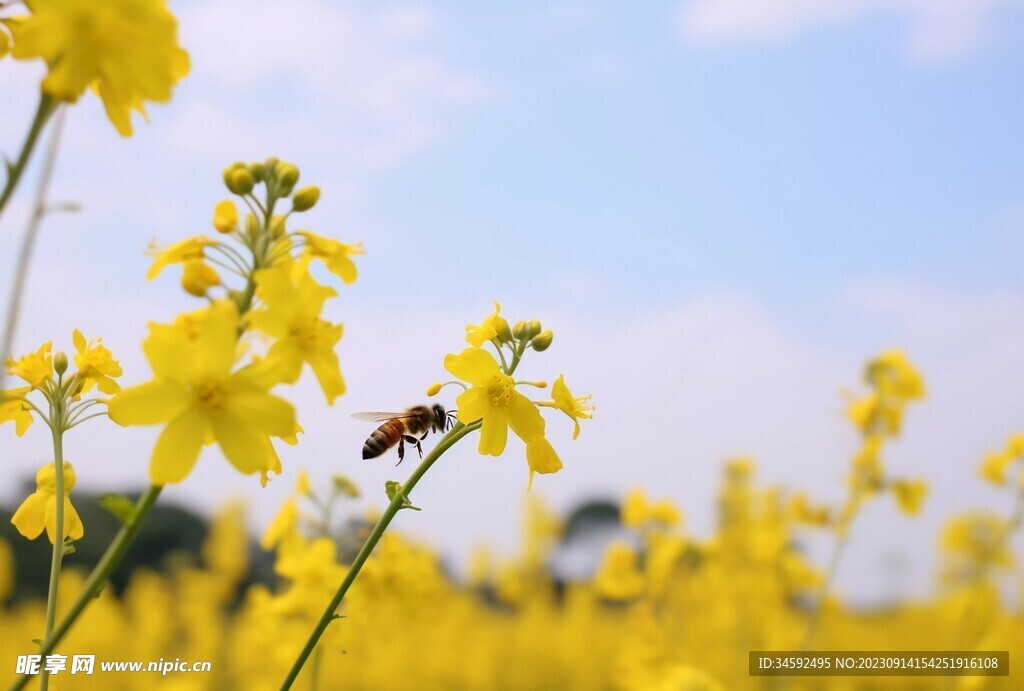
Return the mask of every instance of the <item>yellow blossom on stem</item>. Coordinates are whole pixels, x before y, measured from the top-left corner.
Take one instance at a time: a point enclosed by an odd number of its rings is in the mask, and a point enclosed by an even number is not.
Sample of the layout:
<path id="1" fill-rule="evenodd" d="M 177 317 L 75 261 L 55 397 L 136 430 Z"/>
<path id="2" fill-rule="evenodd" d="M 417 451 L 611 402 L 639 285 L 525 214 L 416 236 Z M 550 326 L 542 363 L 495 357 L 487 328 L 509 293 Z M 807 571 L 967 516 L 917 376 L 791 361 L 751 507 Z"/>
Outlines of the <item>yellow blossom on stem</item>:
<path id="1" fill-rule="evenodd" d="M 46 342 L 35 352 L 17 359 L 9 358 L 6 363 L 8 374 L 19 377 L 32 387 L 37 387 L 44 381 L 51 378 L 54 372 L 51 352 L 52 342 Z"/>
<path id="2" fill-rule="evenodd" d="M 483 455 L 500 456 L 505 449 L 509 426 L 527 445 L 527 458 L 532 479 L 534 473 L 553 473 L 562 468 L 562 462 L 544 437 L 545 423 L 536 405 L 515 389 L 515 381 L 503 371 L 492 355 L 482 349 L 470 347 L 457 354 L 446 355 L 444 366 L 454 376 L 473 386 L 457 397 L 458 419 L 466 425 L 482 419 L 482 425 L 478 450 Z"/>
<path id="3" fill-rule="evenodd" d="M 31 387 L 21 387 L 21 388 L 4 391 L 0 389 L 0 425 L 6 422 L 14 422 L 16 435 L 22 437 L 34 420 L 30 409 L 21 399 L 31 391 Z"/>
<path id="4" fill-rule="evenodd" d="M 564 375 L 559 375 L 552 387 L 552 401 L 540 403 L 539 405 L 555 408 L 565 413 L 574 423 L 573 440 L 577 439 L 581 429 L 579 419 L 592 419 L 593 405 L 586 405 L 592 396 L 575 397 L 568 388 L 564 380 Z"/>
<path id="5" fill-rule="evenodd" d="M 213 304 L 198 324 L 195 338 L 191 340 L 182 329 L 154 324 L 143 346 L 155 376 L 152 381 L 124 390 L 109 402 L 109 417 L 121 425 L 153 425 L 167 423 L 154 449 L 150 467 L 151 482 L 156 485 L 178 482 L 185 478 L 193 468 L 204 442 L 211 439 L 217 443 L 228 460 L 240 471 L 247 474 L 267 470 L 271 462 L 267 450 L 268 436 L 289 436 L 296 432 L 294 409 L 288 402 L 269 393 L 270 384 L 250 367 L 234 371 L 239 320 L 236 305 L 226 301 Z"/>
<path id="6" fill-rule="evenodd" d="M 355 264 L 350 257 L 365 254 L 361 243 L 346 244 L 334 239 L 321 236 L 311 232 L 303 230 L 296 233 L 306 239 L 304 256 L 309 257 L 323 261 L 328 270 L 347 284 L 353 283 L 357 277 L 357 270 Z"/>
<path id="7" fill-rule="evenodd" d="M 298 524 L 299 513 L 296 499 L 292 497 L 285 501 L 274 518 L 261 536 L 260 543 L 263 550 L 271 550 L 285 540 L 295 534 Z"/>
<path id="8" fill-rule="evenodd" d="M 476 347 L 480 347 L 491 339 L 498 338 L 505 342 L 511 339 L 511 330 L 506 320 L 500 316 L 501 305 L 496 300 L 494 303 L 495 309 L 494 313 L 484 319 L 481 325 L 466 325 L 466 341 Z"/>
<path id="9" fill-rule="evenodd" d="M 77 351 L 74 357 L 74 361 L 80 377 L 85 381 L 79 393 L 88 392 L 95 384 L 102 393 L 110 395 L 116 394 L 121 390 L 114 378 L 122 376 L 123 372 L 121 366 L 114 358 L 110 350 L 104 346 L 99 338 L 89 341 L 77 328 L 73 333 L 73 343 Z"/>
<path id="10" fill-rule="evenodd" d="M 256 274 L 256 294 L 265 307 L 254 312 L 251 317 L 253 327 L 276 338 L 267 355 L 268 366 L 279 366 L 282 382 L 293 383 L 298 380 L 304 363 L 309 363 L 330 405 L 345 392 L 345 385 L 334 348 L 342 336 L 343 327 L 321 319 L 320 314 L 326 299 L 337 295 L 335 290 L 317 283 L 309 273 L 305 262 L 282 264 L 273 268 L 260 270 Z"/>
<path id="11" fill-rule="evenodd" d="M 178 242 L 161 249 L 151 246 L 147 254 L 154 257 L 154 261 L 149 270 L 146 278 L 149 282 L 161 274 L 164 268 L 173 264 L 183 264 L 191 260 L 203 259 L 205 255 L 204 249 L 215 242 L 204 236 L 195 236 Z"/>
<path id="12" fill-rule="evenodd" d="M 34 539 L 40 535 L 44 528 L 51 543 L 55 543 L 56 529 L 56 463 L 50 463 L 39 470 L 36 477 L 37 487 L 36 491 L 27 497 L 12 517 L 11 522 L 24 537 Z M 70 537 L 75 540 L 81 539 L 84 534 L 83 525 L 69 498 L 76 481 L 76 477 L 71 464 L 65 460 L 63 464 L 64 480 L 64 513 L 63 538 Z"/>
<path id="13" fill-rule="evenodd" d="M 635 489 L 628 493 L 622 505 L 621 512 L 621 520 L 624 525 L 631 528 L 639 528 L 649 523 L 653 523 L 668 527 L 677 525 L 682 521 L 679 509 L 669 500 L 661 500 L 654 502 L 649 501 L 645 492 L 641 489 Z"/>
<path id="14" fill-rule="evenodd" d="M 130 113 L 133 108 L 145 116 L 145 101 L 166 102 L 170 100 L 172 87 L 189 72 L 188 54 L 178 45 L 176 20 L 163 0 L 34 0 L 26 4 L 31 14 L 10 18 L 5 22 L 13 37 L 12 56 L 20 60 L 42 58 L 50 70 L 41 83 L 43 91 L 60 100 L 75 102 L 90 86 L 103 101 L 109 119 L 123 137 L 132 134 Z"/>

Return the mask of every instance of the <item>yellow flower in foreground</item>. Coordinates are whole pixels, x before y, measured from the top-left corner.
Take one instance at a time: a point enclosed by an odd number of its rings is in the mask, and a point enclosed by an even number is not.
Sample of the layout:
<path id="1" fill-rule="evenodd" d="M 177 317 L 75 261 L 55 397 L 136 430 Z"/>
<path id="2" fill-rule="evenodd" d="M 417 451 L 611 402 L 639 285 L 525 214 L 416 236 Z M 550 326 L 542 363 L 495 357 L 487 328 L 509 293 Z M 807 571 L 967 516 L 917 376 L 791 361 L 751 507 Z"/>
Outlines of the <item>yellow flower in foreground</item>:
<path id="1" fill-rule="evenodd" d="M 7 359 L 8 374 L 16 376 L 22 379 L 32 387 L 37 387 L 44 381 L 52 377 L 54 373 L 51 354 L 52 342 L 46 342 L 35 352 L 21 357 L 16 360 L 12 357 Z"/>
<path id="2" fill-rule="evenodd" d="M 132 108 L 144 114 L 144 101 L 166 102 L 170 100 L 172 88 L 189 70 L 188 54 L 178 45 L 176 21 L 163 0 L 34 0 L 27 4 L 31 13 L 27 16 L 14 18 L 6 23 L 13 37 L 12 56 L 20 60 L 41 58 L 48 64 L 49 74 L 42 80 L 42 90 L 58 99 L 74 103 L 89 86 L 101 97 L 110 120 L 124 137 L 132 133 L 130 113 Z"/>
<path id="3" fill-rule="evenodd" d="M 299 515 L 296 499 L 292 497 L 285 501 L 276 515 L 261 537 L 260 542 L 261 548 L 265 550 L 271 550 L 285 540 L 296 534 Z"/>
<path id="4" fill-rule="evenodd" d="M 77 351 L 74 357 L 74 361 L 79 372 L 79 376 L 85 380 L 80 393 L 87 392 L 95 384 L 101 392 L 110 395 L 118 393 L 121 387 L 113 380 L 123 374 L 121 366 L 113 357 L 111 351 L 102 345 L 101 339 L 94 339 L 89 342 L 77 328 L 73 333 L 73 343 Z"/>
<path id="5" fill-rule="evenodd" d="M 304 256 L 314 258 L 323 261 L 327 269 L 347 284 L 353 283 L 357 277 L 357 270 L 355 264 L 350 257 L 365 254 L 362 243 L 346 244 L 334 239 L 321 236 L 308 231 L 300 231 L 296 233 L 307 240 Z"/>
<path id="6" fill-rule="evenodd" d="M 626 600 L 636 598 L 643 594 L 645 587 L 643 575 L 638 566 L 638 559 L 636 554 L 630 546 L 621 542 L 613 542 L 608 547 L 604 555 L 603 560 L 594 578 L 594 584 L 599 594 L 605 598 L 615 600 Z"/>
<path id="7" fill-rule="evenodd" d="M 457 397 L 458 419 L 465 424 L 482 419 L 482 425 L 478 450 L 480 454 L 498 456 L 505 450 L 509 426 L 526 443 L 531 482 L 534 473 L 544 474 L 557 472 L 562 466 L 560 459 L 544 437 L 545 423 L 536 405 L 525 396 L 516 391 L 514 380 L 502 371 L 496 360 L 487 352 L 478 348 L 466 348 L 460 355 L 450 354 L 445 357 L 444 366 L 453 376 L 474 385 Z"/>
<path id="8" fill-rule="evenodd" d="M 14 422 L 17 436 L 23 436 L 33 421 L 31 411 L 20 399 L 31 391 L 31 387 L 24 387 L 5 391 L 0 390 L 0 425 L 6 422 Z"/>
<path id="9" fill-rule="evenodd" d="M 276 339 L 266 356 L 269 364 L 280 368 L 281 380 L 293 384 L 299 377 L 304 363 L 309 363 L 330 405 L 346 390 L 334 348 L 342 336 L 343 326 L 332 324 L 320 318 L 324 302 L 337 294 L 334 289 L 318 284 L 309 273 L 305 261 L 257 271 L 255 279 L 257 285 L 256 294 L 266 307 L 251 314 L 252 326 Z"/>
<path id="10" fill-rule="evenodd" d="M 51 543 L 55 542 L 56 528 L 56 463 L 50 463 L 39 470 L 36 477 L 37 489 L 20 505 L 10 521 L 24 537 L 34 539 L 40 535 L 44 528 Z M 63 465 L 64 479 L 64 537 L 70 537 L 76 541 L 84 536 L 84 528 L 80 518 L 71 503 L 69 496 L 76 482 L 76 477 L 71 464 L 65 461 Z"/>
<path id="11" fill-rule="evenodd" d="M 580 431 L 579 419 L 592 419 L 592 413 L 594 406 L 585 404 L 591 399 L 590 395 L 575 398 L 564 382 L 564 375 L 559 375 L 552 387 L 552 401 L 539 404 L 560 410 L 573 420 L 575 426 L 573 436 L 573 440 L 577 439 Z"/>
<path id="12" fill-rule="evenodd" d="M 915 515 L 920 512 L 928 490 L 927 483 L 923 480 L 896 480 L 893 484 L 893 490 L 900 508 L 906 513 L 911 515 Z"/>
<path id="13" fill-rule="evenodd" d="M 233 302 L 219 302 L 211 306 L 199 321 L 194 340 L 181 328 L 154 324 L 143 346 L 155 376 L 152 381 L 125 390 L 110 400 L 109 417 L 121 425 L 151 425 L 167 423 L 154 449 L 150 469 L 151 482 L 158 485 L 182 481 L 193 468 L 204 442 L 211 439 L 217 443 L 228 460 L 241 472 L 248 474 L 268 469 L 271 461 L 267 448 L 270 436 L 290 436 L 296 431 L 294 409 L 288 402 L 269 393 L 270 384 L 253 365 L 235 372 L 238 314 Z"/>
<path id="14" fill-rule="evenodd" d="M 1007 543 L 1008 523 L 1000 516 L 991 512 L 976 512 L 955 518 L 948 523 L 942 532 L 941 543 L 942 548 L 949 553 L 966 559 L 979 566 L 992 566 L 1007 567 L 1013 564 L 1013 557 Z"/>
<path id="15" fill-rule="evenodd" d="M 154 257 L 154 262 L 147 273 L 147 281 L 153 280 L 168 266 L 174 264 L 183 264 L 191 260 L 204 259 L 204 248 L 215 242 L 204 236 L 195 236 L 178 242 L 161 249 L 151 246 L 147 254 Z"/>
<path id="16" fill-rule="evenodd" d="M 511 331 L 506 320 L 499 315 L 501 307 L 496 300 L 494 303 L 495 309 L 494 313 L 484 319 L 481 325 L 466 325 L 466 341 L 477 348 L 492 339 L 500 337 L 505 341 L 510 340 Z"/>

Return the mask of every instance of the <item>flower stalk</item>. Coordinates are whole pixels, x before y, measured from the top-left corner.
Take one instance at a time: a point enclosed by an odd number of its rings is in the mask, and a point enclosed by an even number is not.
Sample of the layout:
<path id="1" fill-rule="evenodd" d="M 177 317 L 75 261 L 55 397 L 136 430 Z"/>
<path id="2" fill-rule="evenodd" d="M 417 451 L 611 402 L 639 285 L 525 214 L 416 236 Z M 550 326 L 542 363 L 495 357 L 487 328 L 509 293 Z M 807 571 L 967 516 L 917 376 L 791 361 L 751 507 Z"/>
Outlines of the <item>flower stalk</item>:
<path id="1" fill-rule="evenodd" d="M 343 581 L 323 612 L 281 686 L 281 691 L 291 689 L 302 669 L 330 624 L 335 619 L 337 610 L 342 603 L 346 594 L 394 518 L 402 508 L 409 506 L 409 495 L 431 466 L 449 449 L 468 434 L 480 428 L 482 423 L 478 421 L 467 425 L 458 422 L 427 455 L 399 491 L 395 495 L 367 538 L 355 559 L 349 568 Z"/>
<path id="2" fill-rule="evenodd" d="M 56 108 L 56 103 L 53 97 L 42 91 L 35 114 L 16 161 L 8 167 L 7 178 L 3 190 L 0 194 L 0 216 L 16 188 L 27 166 L 40 135 L 46 123 Z"/>
<path id="3" fill-rule="evenodd" d="M 65 498 L 63 444 L 63 406 L 58 405 L 51 412 L 51 418 L 58 420 L 52 427 L 52 433 L 55 469 L 55 495 L 56 499 L 55 514 L 55 538 L 53 542 L 49 586 L 48 591 L 44 639 L 50 638 L 55 624 L 59 579 L 65 549 L 64 528 L 64 502 Z M 48 691 L 49 675 L 44 669 L 40 684 L 40 691 Z"/>

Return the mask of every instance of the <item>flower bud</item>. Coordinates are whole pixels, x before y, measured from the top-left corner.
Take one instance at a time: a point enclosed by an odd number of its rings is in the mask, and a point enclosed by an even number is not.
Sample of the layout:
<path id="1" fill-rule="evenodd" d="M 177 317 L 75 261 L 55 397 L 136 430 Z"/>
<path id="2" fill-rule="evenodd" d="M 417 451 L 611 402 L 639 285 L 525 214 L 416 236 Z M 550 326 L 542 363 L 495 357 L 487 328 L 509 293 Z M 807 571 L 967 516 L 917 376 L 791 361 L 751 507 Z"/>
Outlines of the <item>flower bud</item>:
<path id="1" fill-rule="evenodd" d="M 245 168 L 245 164 L 240 162 L 236 162 L 224 169 L 222 177 L 225 184 L 230 191 L 234 192 L 233 187 L 232 179 L 234 172 L 239 169 Z"/>
<path id="2" fill-rule="evenodd" d="M 196 297 L 204 297 L 209 288 L 220 284 L 220 278 L 215 269 L 200 260 L 196 259 L 185 262 L 181 284 L 185 291 Z"/>
<path id="3" fill-rule="evenodd" d="M 278 239 L 284 235 L 286 231 L 286 216 L 284 215 L 275 214 L 271 219 L 270 228 L 271 237 L 274 239 Z"/>
<path id="4" fill-rule="evenodd" d="M 256 216 L 250 213 L 246 215 L 245 224 L 245 229 L 246 235 L 250 238 L 256 238 L 262 230 L 261 225 Z"/>
<path id="5" fill-rule="evenodd" d="M 442 388 L 442 384 L 438 382 L 435 382 L 428 387 L 426 391 L 426 395 L 432 397 L 436 395 L 440 392 Z"/>
<path id="6" fill-rule="evenodd" d="M 234 170 L 231 174 L 229 188 L 234 194 L 243 195 L 250 193 L 254 187 L 255 181 L 253 175 L 248 168 L 242 167 Z"/>
<path id="7" fill-rule="evenodd" d="M 523 321 L 519 321 L 513 326 L 512 333 L 515 339 L 520 340 L 527 338 L 527 322 Z"/>
<path id="8" fill-rule="evenodd" d="M 285 162 L 279 162 L 275 168 L 277 180 L 282 194 L 289 194 L 299 178 L 299 169 L 292 164 Z"/>
<path id="9" fill-rule="evenodd" d="M 216 230 L 221 233 L 230 233 L 238 225 L 238 212 L 234 202 L 225 200 L 218 203 L 215 208 L 213 223 Z"/>
<path id="10" fill-rule="evenodd" d="M 320 189 L 316 186 L 307 186 L 297 191 L 294 195 L 292 200 L 293 210 L 297 212 L 303 212 L 313 208 L 320 198 Z"/>
<path id="11" fill-rule="evenodd" d="M 537 352 L 542 352 L 548 349 L 552 343 L 553 339 L 553 332 L 550 330 L 546 330 L 531 339 L 532 348 Z"/>
<path id="12" fill-rule="evenodd" d="M 359 488 L 352 480 L 345 476 L 339 474 L 332 477 L 332 483 L 335 491 L 351 498 L 358 498 L 360 494 Z"/>
<path id="13" fill-rule="evenodd" d="M 68 356 L 62 351 L 57 351 L 53 357 L 53 366 L 58 375 L 62 375 L 67 371 L 68 365 Z"/>
<path id="14" fill-rule="evenodd" d="M 507 321 L 503 317 L 497 316 L 494 321 L 494 326 L 496 331 L 497 337 L 501 343 L 510 343 L 513 339 L 513 333 Z"/>
<path id="15" fill-rule="evenodd" d="M 257 182 L 261 182 L 265 181 L 267 173 L 267 168 L 263 163 L 257 162 L 253 162 L 248 167 L 253 176 L 254 180 Z"/>
<path id="16" fill-rule="evenodd" d="M 280 161 L 277 157 L 268 157 L 264 162 L 265 173 L 268 178 L 273 175 L 275 170 L 277 166 Z"/>

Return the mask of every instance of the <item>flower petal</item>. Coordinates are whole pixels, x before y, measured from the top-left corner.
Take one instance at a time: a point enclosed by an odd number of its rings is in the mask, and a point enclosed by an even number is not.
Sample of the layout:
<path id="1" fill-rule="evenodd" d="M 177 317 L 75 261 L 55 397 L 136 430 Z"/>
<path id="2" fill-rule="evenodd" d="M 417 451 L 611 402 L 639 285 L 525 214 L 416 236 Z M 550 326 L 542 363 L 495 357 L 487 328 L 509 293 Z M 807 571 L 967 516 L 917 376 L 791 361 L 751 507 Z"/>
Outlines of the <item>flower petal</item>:
<path id="1" fill-rule="evenodd" d="M 490 406 L 490 401 L 487 391 L 482 387 L 474 387 L 464 392 L 457 397 L 456 402 L 458 411 L 457 415 L 459 420 L 464 424 L 468 424 L 474 422 L 483 418 Z"/>
<path id="2" fill-rule="evenodd" d="M 318 348 L 307 353 L 307 360 L 315 375 L 327 399 L 328 405 L 332 405 L 337 397 L 344 394 L 347 388 L 341 373 L 337 354 L 330 348 Z"/>
<path id="3" fill-rule="evenodd" d="M 268 468 L 268 456 L 265 443 L 267 435 L 263 434 L 237 414 L 226 411 L 218 418 L 210 422 L 215 438 L 226 458 L 242 473 L 249 474 Z"/>
<path id="4" fill-rule="evenodd" d="M 515 392 L 512 397 L 509 414 L 509 423 L 513 430 L 523 441 L 528 443 L 538 437 L 542 437 L 545 430 L 545 421 L 536 405 L 522 394 Z"/>
<path id="5" fill-rule="evenodd" d="M 483 386 L 491 383 L 491 379 L 500 369 L 498 363 L 490 353 L 479 348 L 470 347 L 465 349 L 459 355 L 449 354 L 445 357 L 444 366 L 450 373 L 459 379 L 477 386 Z"/>
<path id="6" fill-rule="evenodd" d="M 263 391 L 252 389 L 233 390 L 226 401 L 224 416 L 239 419 L 254 430 L 272 436 L 286 436 L 294 434 L 296 424 L 294 407 L 283 399 Z M 217 425 L 213 424 L 215 434 Z"/>
<path id="7" fill-rule="evenodd" d="M 11 521 L 21 535 L 29 539 L 34 539 L 41 534 L 45 526 L 46 506 L 48 495 L 38 492 L 34 492 L 27 497 L 14 514 Z"/>
<path id="8" fill-rule="evenodd" d="M 150 477 L 153 484 L 158 485 L 179 482 L 191 472 L 198 458 L 209 425 L 207 417 L 197 409 L 189 409 L 172 420 L 162 432 L 155 446 L 150 466 Z"/>
<path id="9" fill-rule="evenodd" d="M 503 406 L 489 406 L 487 411 L 483 418 L 483 422 L 478 449 L 480 454 L 485 455 L 500 456 L 503 452 L 507 442 L 508 426 L 508 410 Z"/>
<path id="10" fill-rule="evenodd" d="M 156 380 L 126 389 L 110 400 L 108 411 L 110 419 L 123 426 L 159 424 L 176 418 L 184 412 L 190 402 L 188 392 L 180 385 L 174 382 L 163 380 Z"/>

